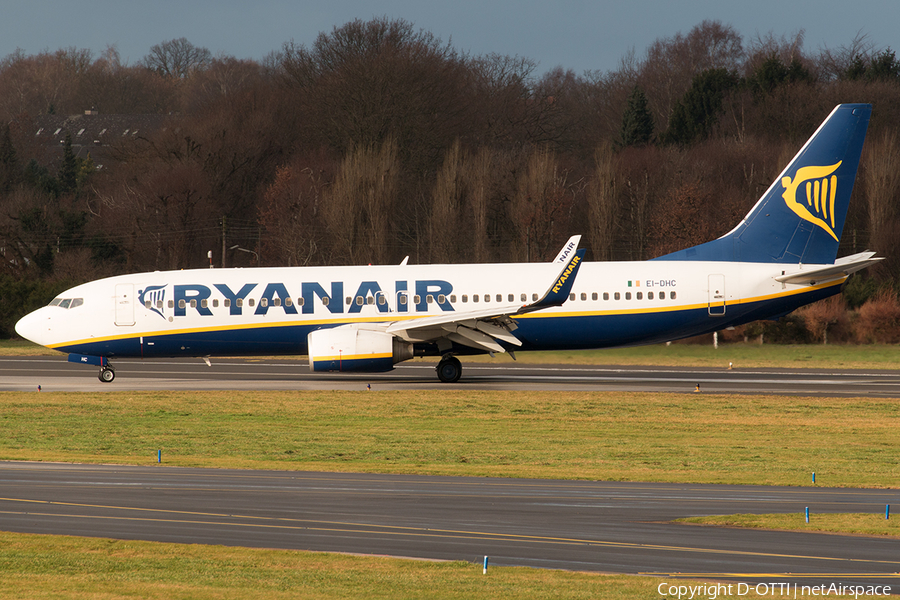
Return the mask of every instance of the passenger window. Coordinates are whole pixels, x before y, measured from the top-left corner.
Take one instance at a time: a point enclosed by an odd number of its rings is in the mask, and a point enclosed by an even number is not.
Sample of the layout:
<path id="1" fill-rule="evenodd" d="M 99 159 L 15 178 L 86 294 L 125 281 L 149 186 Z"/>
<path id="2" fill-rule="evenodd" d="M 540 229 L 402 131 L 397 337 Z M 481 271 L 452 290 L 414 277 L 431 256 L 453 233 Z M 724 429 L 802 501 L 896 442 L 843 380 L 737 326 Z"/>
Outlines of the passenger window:
<path id="1" fill-rule="evenodd" d="M 594 292 L 592 294 L 592 300 L 594 301 L 598 300 L 598 293 Z"/>
<path id="2" fill-rule="evenodd" d="M 608 301 L 609 299 L 609 294 L 608 292 L 604 292 L 603 295 L 603 299 L 604 301 Z"/>
<path id="3" fill-rule="evenodd" d="M 191 299 L 190 302 L 190 307 L 193 308 L 197 308 L 197 300 L 195 299 Z"/>
<path id="4" fill-rule="evenodd" d="M 479 295 L 475 294 L 472 299 L 473 299 L 474 304 L 475 303 L 479 302 Z"/>
<path id="5" fill-rule="evenodd" d="M 218 299 L 214 299 L 212 303 L 213 308 L 217 308 L 219 305 L 219 301 Z M 288 300 L 289 302 L 289 299 Z"/>
<path id="6" fill-rule="evenodd" d="M 452 303 L 456 303 L 457 301 L 457 297 L 455 294 L 451 294 L 450 298 L 450 302 Z"/>
<path id="7" fill-rule="evenodd" d="M 574 293 L 570 293 L 569 296 L 569 300 L 575 300 L 575 295 Z"/>
<path id="8" fill-rule="evenodd" d="M 249 307 L 253 307 L 255 304 L 255 299 L 252 299 L 252 298 L 248 300 L 248 305 Z"/>
<path id="9" fill-rule="evenodd" d="M 527 294 L 523 293 L 522 293 L 520 297 L 520 301 L 523 302 L 527 302 Z"/>
<path id="10" fill-rule="evenodd" d="M 533 293 L 532 295 L 532 299 L 533 301 L 537 301 L 538 299 L 538 295 L 537 293 Z"/>
<path id="11" fill-rule="evenodd" d="M 345 300 L 345 304 L 349 306 L 350 305 L 351 305 L 353 301 L 352 297 L 346 297 Z"/>
<path id="12" fill-rule="evenodd" d="M 156 304 L 156 306 L 158 309 L 162 309 L 163 307 L 163 302 L 162 300 L 158 300 Z"/>
<path id="13" fill-rule="evenodd" d="M 356 299 L 356 305 L 360 306 L 363 305 L 364 301 L 363 297 L 361 296 L 357 296 Z"/>
<path id="14" fill-rule="evenodd" d="M 243 298 L 237 298 L 235 302 L 236 302 L 236 307 L 242 307 L 243 305 Z"/>
<path id="15" fill-rule="evenodd" d="M 654 293 L 652 292 L 648 292 L 647 296 L 649 301 L 654 299 Z"/>
<path id="16" fill-rule="evenodd" d="M 330 303 L 330 297 L 326 296 L 325 296 L 321 299 L 323 307 L 324 306 L 328 306 Z M 251 307 L 252 305 L 252 299 L 251 301 Z"/>
<path id="17" fill-rule="evenodd" d="M 631 300 L 631 294 L 630 292 L 626 292 L 625 295 L 625 300 Z"/>
<path id="18" fill-rule="evenodd" d="M 226 308 L 230 308 L 231 304 L 231 299 L 227 298 L 223 300 L 223 306 Z"/>
<path id="19" fill-rule="evenodd" d="M 168 303 L 168 308 L 170 309 L 174 308 L 174 302 L 173 300 L 169 300 Z"/>
<path id="20" fill-rule="evenodd" d="M 401 294 L 399 297 L 400 304 L 405 306 L 408 302 L 408 298 L 406 294 Z"/>
<path id="21" fill-rule="evenodd" d="M 302 307 L 305 303 L 305 301 L 303 297 L 298 297 L 297 301 L 297 305 Z"/>
<path id="22" fill-rule="evenodd" d="M 586 301 L 587 299 L 587 294 L 584 292 L 582 292 L 581 295 L 581 299 L 582 301 Z"/>
<path id="23" fill-rule="evenodd" d="M 268 299 L 264 297 L 260 299 L 260 306 L 263 307 L 267 307 L 268 305 Z M 251 307 L 252 305 L 252 299 L 251 301 Z"/>
<path id="24" fill-rule="evenodd" d="M 208 308 L 208 300 L 206 299 L 202 299 L 201 302 L 201 307 L 204 308 Z"/>
<path id="25" fill-rule="evenodd" d="M 641 300 L 643 295 L 642 296 L 642 292 L 636 292 L 636 298 L 637 300 Z"/>
<path id="26" fill-rule="evenodd" d="M 413 299 L 415 304 L 419 304 L 421 302 L 421 298 L 420 295 L 415 295 Z"/>
<path id="27" fill-rule="evenodd" d="M 293 303 L 292 298 L 288 297 L 284 299 L 284 302 L 285 306 L 290 307 L 291 307 Z M 218 301 L 214 301 L 215 304 Z"/>
<path id="28" fill-rule="evenodd" d="M 621 298 L 621 296 L 619 292 L 615 292 L 614 295 L 614 299 L 616 300 L 620 300 Z"/>
<path id="29" fill-rule="evenodd" d="M 438 303 L 440 304 L 444 304 L 446 301 L 446 296 L 442 294 L 441 293 L 438 297 Z"/>
<path id="30" fill-rule="evenodd" d="M 386 304 L 386 299 L 383 294 L 378 294 L 378 298 L 377 301 L 380 306 L 382 306 Z"/>
<path id="31" fill-rule="evenodd" d="M 675 291 L 671 291 L 669 295 L 670 299 L 676 299 L 676 293 Z"/>
<path id="32" fill-rule="evenodd" d="M 145 303 L 145 308 L 150 309 L 151 309 L 152 305 L 152 303 L 150 300 L 146 300 Z"/>
<path id="33" fill-rule="evenodd" d="M 508 297 L 508 301 L 510 302 L 514 302 L 514 294 L 509 294 Z"/>
<path id="34" fill-rule="evenodd" d="M 484 302 L 490 302 L 490 295 L 488 294 L 484 294 Z"/>
<path id="35" fill-rule="evenodd" d="M 433 295 L 429 294 L 427 294 L 426 297 L 426 303 L 428 304 L 432 304 L 434 301 Z"/>
<path id="36" fill-rule="evenodd" d="M 281 299 L 276 297 L 277 298 L 273 298 L 273 306 L 278 307 L 282 306 L 281 305 Z"/>
<path id="37" fill-rule="evenodd" d="M 463 303 L 467 303 L 468 301 L 468 296 L 464 294 L 461 298 Z"/>
<path id="38" fill-rule="evenodd" d="M 496 301 L 498 302 L 502 302 L 502 294 L 496 294 Z"/>
<path id="39" fill-rule="evenodd" d="M 366 301 L 367 304 L 370 305 L 374 305 L 375 301 L 375 300 L 374 296 L 367 296 Z"/>
<path id="40" fill-rule="evenodd" d="M 664 298 L 665 300 L 665 292 L 663 291 L 659 293 L 659 299 L 663 300 Z"/>

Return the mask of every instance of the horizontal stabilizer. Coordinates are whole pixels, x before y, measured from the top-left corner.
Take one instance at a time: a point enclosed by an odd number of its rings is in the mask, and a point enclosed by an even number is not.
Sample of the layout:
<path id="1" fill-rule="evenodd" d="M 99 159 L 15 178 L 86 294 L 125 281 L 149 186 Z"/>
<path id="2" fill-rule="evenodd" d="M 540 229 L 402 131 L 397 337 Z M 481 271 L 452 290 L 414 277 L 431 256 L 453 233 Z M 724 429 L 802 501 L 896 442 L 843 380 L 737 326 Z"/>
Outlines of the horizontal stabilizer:
<path id="1" fill-rule="evenodd" d="M 799 284 L 804 283 L 813 284 L 817 282 L 847 276 L 882 260 L 884 257 L 874 257 L 875 253 L 869 251 L 837 259 L 835 264 L 787 273 L 775 277 L 775 280 L 784 283 L 792 283 Z"/>

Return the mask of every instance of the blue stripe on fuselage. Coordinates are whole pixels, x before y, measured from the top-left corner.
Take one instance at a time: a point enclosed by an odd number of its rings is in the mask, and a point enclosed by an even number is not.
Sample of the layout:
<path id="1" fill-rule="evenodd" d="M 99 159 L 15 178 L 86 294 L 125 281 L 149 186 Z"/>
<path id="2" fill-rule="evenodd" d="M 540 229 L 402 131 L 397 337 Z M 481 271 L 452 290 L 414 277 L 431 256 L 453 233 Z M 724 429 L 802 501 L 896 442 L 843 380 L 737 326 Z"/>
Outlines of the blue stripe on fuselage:
<path id="1" fill-rule="evenodd" d="M 515 350 L 581 349 L 656 343 L 715 331 L 775 315 L 786 314 L 802 305 L 837 294 L 840 290 L 840 281 L 830 286 L 813 289 L 807 292 L 740 304 L 728 304 L 725 316 L 710 316 L 706 307 L 629 313 L 535 313 L 525 318 L 518 318 L 515 335 L 524 342 L 520 348 L 510 347 Z M 146 357 L 269 355 L 305 355 L 307 336 L 312 330 L 339 325 L 307 324 L 295 324 L 234 329 L 217 329 L 123 338 L 61 346 L 54 348 L 62 352 L 111 357 Z"/>

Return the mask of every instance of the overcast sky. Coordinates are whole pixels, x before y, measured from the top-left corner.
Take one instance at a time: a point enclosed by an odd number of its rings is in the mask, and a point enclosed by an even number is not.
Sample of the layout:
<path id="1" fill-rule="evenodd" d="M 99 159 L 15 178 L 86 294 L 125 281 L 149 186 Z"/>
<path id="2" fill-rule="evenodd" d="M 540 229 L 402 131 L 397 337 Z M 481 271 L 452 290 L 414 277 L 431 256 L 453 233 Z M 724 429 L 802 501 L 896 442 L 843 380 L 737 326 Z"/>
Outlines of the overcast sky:
<path id="1" fill-rule="evenodd" d="M 462 0 L 435 2 L 428 0 L 153 0 L 0 0 L 0 59 L 20 49 L 27 54 L 70 47 L 91 49 L 96 57 L 108 46 L 115 45 L 125 63 L 132 64 L 142 59 L 154 44 L 181 37 L 214 53 L 259 60 L 289 40 L 309 46 L 318 34 L 357 18 L 367 20 L 377 16 L 402 18 L 473 55 L 496 53 L 526 57 L 538 62 L 538 74 L 559 66 L 576 71 L 617 69 L 621 58 L 633 49 L 640 59 L 653 40 L 686 32 L 706 18 L 733 26 L 747 41 L 770 34 L 791 37 L 804 30 L 806 53 L 849 45 L 857 35 L 864 35 L 878 49 L 890 48 L 900 51 L 900 0 L 630 0 L 626 1 L 524 0 L 501 2 L 490 0 Z"/>

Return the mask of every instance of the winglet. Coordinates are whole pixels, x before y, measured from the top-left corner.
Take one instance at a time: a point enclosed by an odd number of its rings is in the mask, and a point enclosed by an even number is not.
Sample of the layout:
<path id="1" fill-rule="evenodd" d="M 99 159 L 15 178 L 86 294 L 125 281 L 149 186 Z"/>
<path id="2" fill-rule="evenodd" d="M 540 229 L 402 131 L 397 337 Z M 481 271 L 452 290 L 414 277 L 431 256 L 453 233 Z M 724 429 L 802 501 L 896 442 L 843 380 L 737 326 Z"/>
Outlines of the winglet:
<path id="1" fill-rule="evenodd" d="M 571 255 L 577 248 L 581 238 L 581 235 L 576 235 L 569 238 L 569 239 L 556 257 L 552 262 L 555 263 L 567 263 Z"/>
<path id="2" fill-rule="evenodd" d="M 517 314 L 533 311 L 549 307 L 561 306 L 568 298 L 576 277 L 579 268 L 587 249 L 579 249 L 569 256 L 558 275 L 551 286 L 539 300 L 520 309 Z"/>

